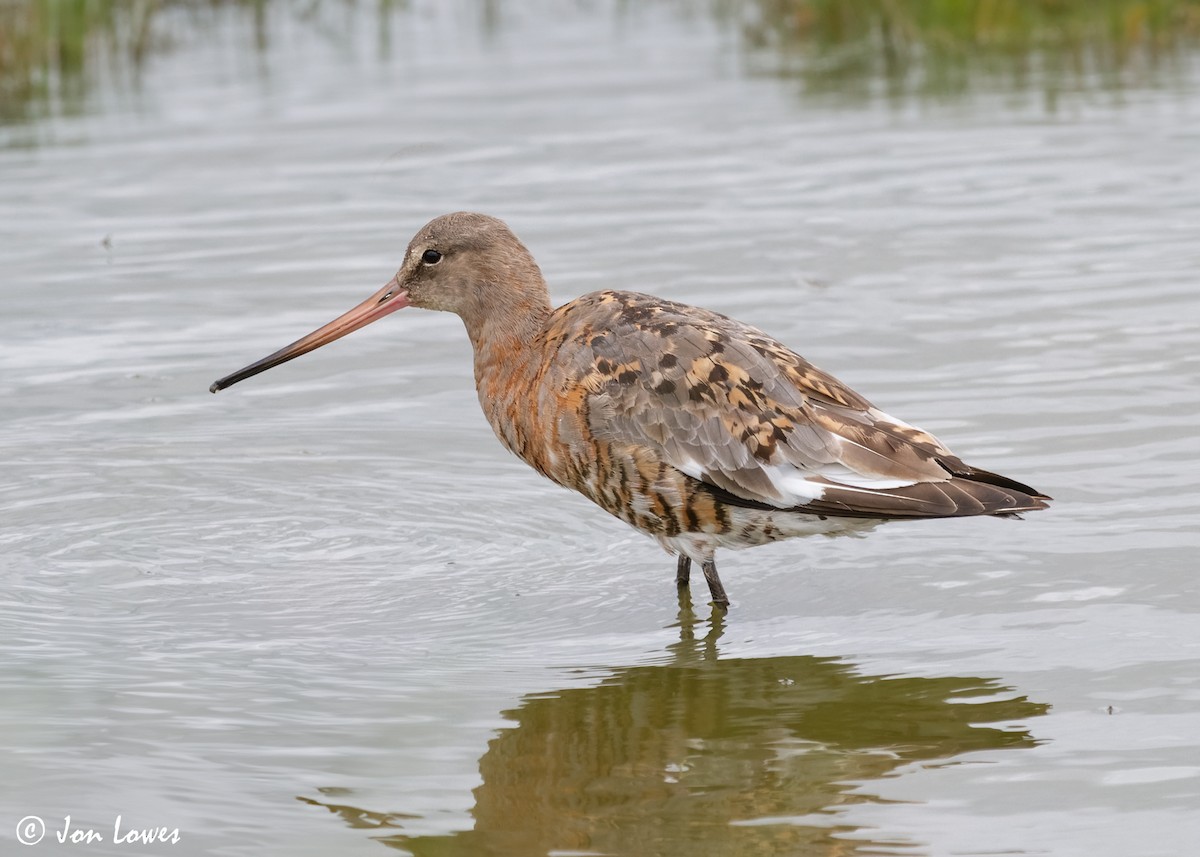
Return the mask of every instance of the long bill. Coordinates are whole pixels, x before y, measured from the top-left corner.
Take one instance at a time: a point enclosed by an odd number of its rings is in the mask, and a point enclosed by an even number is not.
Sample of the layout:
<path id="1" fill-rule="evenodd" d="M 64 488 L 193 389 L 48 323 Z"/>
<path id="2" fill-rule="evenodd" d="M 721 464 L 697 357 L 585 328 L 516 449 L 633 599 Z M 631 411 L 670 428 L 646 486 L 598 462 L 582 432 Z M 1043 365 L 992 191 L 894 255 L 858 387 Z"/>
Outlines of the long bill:
<path id="1" fill-rule="evenodd" d="M 215 393 L 248 378 L 321 347 L 395 311 L 410 305 L 409 293 L 401 288 L 396 277 L 389 283 L 362 303 L 320 328 L 264 358 L 214 382 L 210 387 L 210 392 Z"/>

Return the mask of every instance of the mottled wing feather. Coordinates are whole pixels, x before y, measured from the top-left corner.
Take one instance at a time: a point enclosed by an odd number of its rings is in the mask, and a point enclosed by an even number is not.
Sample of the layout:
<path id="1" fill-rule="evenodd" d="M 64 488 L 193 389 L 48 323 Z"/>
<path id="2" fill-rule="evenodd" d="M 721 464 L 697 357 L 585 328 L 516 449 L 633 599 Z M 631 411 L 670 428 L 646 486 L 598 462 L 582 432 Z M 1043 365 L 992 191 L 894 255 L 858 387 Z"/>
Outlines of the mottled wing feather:
<path id="1" fill-rule="evenodd" d="M 647 446 L 670 465 L 746 503 L 847 516 L 886 517 L 926 517 L 1034 507 L 1006 489 L 1025 488 L 998 477 L 978 491 L 967 467 L 930 434 L 885 415 L 856 393 L 759 330 L 715 313 L 625 291 L 589 294 L 560 309 L 551 330 L 562 330 L 556 363 L 565 371 L 564 382 L 588 389 L 588 424 L 593 435 L 608 442 Z"/>

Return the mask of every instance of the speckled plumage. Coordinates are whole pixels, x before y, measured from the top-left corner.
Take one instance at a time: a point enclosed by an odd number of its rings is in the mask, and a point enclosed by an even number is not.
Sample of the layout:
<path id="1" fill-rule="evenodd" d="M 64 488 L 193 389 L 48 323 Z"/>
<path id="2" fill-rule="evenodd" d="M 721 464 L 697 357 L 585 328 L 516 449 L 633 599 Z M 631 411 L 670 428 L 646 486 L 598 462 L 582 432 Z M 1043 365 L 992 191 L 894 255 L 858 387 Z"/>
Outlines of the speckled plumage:
<path id="1" fill-rule="evenodd" d="M 545 284 L 532 256 L 499 219 L 462 212 L 433 220 L 413 238 L 400 271 L 380 292 L 327 326 L 212 386 L 215 391 L 329 342 L 395 309 L 409 305 L 456 312 L 463 318 L 474 349 L 475 377 L 482 410 L 503 444 L 549 479 L 580 493 L 681 556 L 678 580 L 686 583 L 690 560 L 701 562 L 717 605 L 728 604 L 714 566 L 717 547 L 745 547 L 805 534 L 851 529 L 886 519 L 1008 514 L 1044 508 L 1048 497 L 1018 482 L 968 466 L 930 434 L 886 415 L 852 390 L 761 331 L 717 313 L 632 292 L 600 291 L 551 309 Z"/>

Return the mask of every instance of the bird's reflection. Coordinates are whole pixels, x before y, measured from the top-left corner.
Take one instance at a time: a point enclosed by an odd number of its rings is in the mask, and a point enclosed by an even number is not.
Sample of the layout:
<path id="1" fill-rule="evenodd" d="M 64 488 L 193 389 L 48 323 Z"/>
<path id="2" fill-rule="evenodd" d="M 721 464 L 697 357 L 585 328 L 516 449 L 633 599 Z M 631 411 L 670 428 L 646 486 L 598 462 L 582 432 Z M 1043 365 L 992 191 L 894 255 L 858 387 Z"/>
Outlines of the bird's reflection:
<path id="1" fill-rule="evenodd" d="M 835 820 L 838 807 L 877 800 L 867 792 L 869 783 L 911 762 L 948 759 L 973 751 L 1030 747 L 1037 743 L 1019 723 L 1048 710 L 989 679 L 970 677 L 928 678 L 860 675 L 853 665 L 837 659 L 802 656 L 743 659 L 717 657 L 724 616 L 717 612 L 701 624 L 683 595 L 679 617 L 680 641 L 672 645 L 668 663 L 620 668 L 597 686 L 526 696 L 517 709 L 504 713 L 514 724 L 494 737 L 479 763 L 483 784 L 475 790 L 474 829 L 437 836 L 407 836 L 402 813 L 373 813 L 345 803 L 329 792 L 304 802 L 329 809 L 355 828 L 375 828 L 379 841 L 417 856 L 587 854 L 624 855 L 837 855 L 861 853 L 885 844 Z"/>

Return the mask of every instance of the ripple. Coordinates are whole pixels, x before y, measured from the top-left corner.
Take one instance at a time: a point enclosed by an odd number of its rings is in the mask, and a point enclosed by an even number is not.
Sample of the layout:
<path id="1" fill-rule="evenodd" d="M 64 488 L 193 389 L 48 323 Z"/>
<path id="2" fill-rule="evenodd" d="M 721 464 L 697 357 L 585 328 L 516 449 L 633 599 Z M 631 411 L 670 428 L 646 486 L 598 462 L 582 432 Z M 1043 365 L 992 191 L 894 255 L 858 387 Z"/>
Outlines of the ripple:
<path id="1" fill-rule="evenodd" d="M 812 684 L 751 683 L 730 667 L 731 705 L 820 703 L 823 676 L 892 705 L 891 726 L 932 741 L 896 687 L 945 688 L 970 675 L 1052 708 L 1026 725 L 1029 746 L 1020 754 L 947 745 L 922 765 L 896 767 L 881 744 L 857 756 L 851 728 L 824 745 L 802 730 L 752 745 L 772 750 L 756 770 L 804 779 L 792 759 L 823 760 L 807 781 L 841 848 L 853 835 L 966 853 L 984 842 L 1115 855 L 1194 827 L 1197 716 L 1198 356 L 1195 225 L 1200 214 L 1193 94 L 1145 93 L 1055 116 L 982 99 L 947 110 L 792 103 L 773 80 L 747 80 L 712 27 L 652 8 L 630 26 L 598 31 L 588 9 L 522 17 L 487 43 L 462 40 L 420 9 L 402 12 L 395 57 L 377 57 L 379 33 L 362 15 L 341 55 L 299 33 L 266 45 L 266 77 L 237 74 L 233 44 L 253 37 L 230 17 L 226 42 L 183 39 L 178 55 L 156 59 L 138 97 L 37 125 L 38 146 L 0 148 L 5 183 L 0 378 L 4 486 L 0 499 L 0 729 L 21 795 L 3 797 L 17 819 L 39 806 L 94 819 L 124 811 L 181 827 L 197 853 L 364 854 L 378 849 L 373 818 L 440 838 L 469 827 L 483 759 L 517 758 L 543 710 L 569 721 L 574 700 L 607 700 L 629 675 L 657 694 L 656 677 L 682 674 L 708 657 L 761 674 L 774 658 L 810 664 Z M 557 300 L 603 287 L 636 289 L 715 308 L 764 327 L 898 416 L 934 431 L 971 462 L 1031 482 L 1059 500 L 1025 521 L 962 520 L 880 526 L 865 539 L 807 540 L 724 556 L 721 568 L 737 603 L 725 622 L 680 619 L 670 560 L 653 544 L 505 455 L 478 410 L 462 324 L 441 315 L 410 312 L 214 398 L 212 379 L 284 344 L 362 299 L 391 275 L 413 228 L 444 209 L 488 209 L 510 220 L 539 258 Z M 677 786 L 697 769 L 737 786 L 746 745 L 711 742 L 704 767 L 655 758 L 653 787 Z M 747 805 L 739 823 L 812 828 L 810 813 Z M 847 771 L 860 771 L 870 802 L 828 796 Z M 488 767 L 487 788 L 506 795 L 504 772 Z M 1112 824 L 1139 840 L 1111 846 Z"/>

